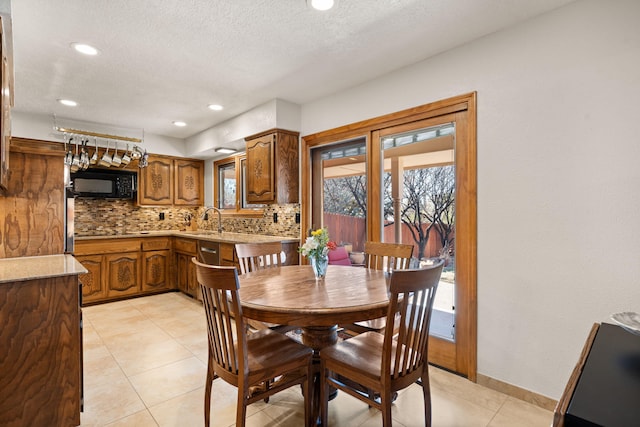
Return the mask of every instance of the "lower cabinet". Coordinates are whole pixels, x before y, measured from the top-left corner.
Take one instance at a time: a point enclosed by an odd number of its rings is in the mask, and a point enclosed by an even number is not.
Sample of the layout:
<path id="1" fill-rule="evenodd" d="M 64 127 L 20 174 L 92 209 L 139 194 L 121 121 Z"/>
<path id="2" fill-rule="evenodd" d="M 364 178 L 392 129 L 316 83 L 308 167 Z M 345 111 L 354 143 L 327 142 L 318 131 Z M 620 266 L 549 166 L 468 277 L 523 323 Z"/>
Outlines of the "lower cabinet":
<path id="1" fill-rule="evenodd" d="M 167 250 L 163 250 L 159 251 L 153 251 L 143 252 L 143 270 L 142 291 L 148 291 L 165 290 L 171 288 L 170 280 L 170 259 L 171 251 Z"/>
<path id="2" fill-rule="evenodd" d="M 88 274 L 83 274 L 79 276 L 80 283 L 82 284 L 82 298 L 83 302 L 89 302 L 103 299 L 107 297 L 106 281 L 104 279 L 104 255 L 76 255 L 75 258 L 88 270 Z"/>
<path id="3" fill-rule="evenodd" d="M 176 289 L 197 299 L 201 299 L 199 285 L 197 281 L 195 265 L 191 261 L 193 257 L 198 257 L 198 240 L 184 237 L 157 236 L 137 238 L 103 238 L 75 241 L 75 257 L 89 272 L 78 277 L 82 285 L 82 303 L 88 304 L 113 300 L 139 295 L 156 293 Z M 219 265 L 239 267 L 234 243 L 219 242 Z M 286 254 L 286 265 L 298 264 L 297 243 L 283 243 L 283 249 Z"/>
<path id="4" fill-rule="evenodd" d="M 234 266 L 239 269 L 239 264 L 237 256 L 235 250 L 235 245 L 227 243 L 220 243 L 220 266 Z"/>
<path id="5" fill-rule="evenodd" d="M 75 258 L 90 272 L 79 276 L 82 287 L 83 304 L 122 298 L 137 295 L 165 291 L 173 287 L 171 268 L 171 237 L 151 237 L 147 238 L 124 238 L 80 240 L 75 243 Z"/>
<path id="6" fill-rule="evenodd" d="M 193 239 L 180 238 L 176 238 L 174 242 L 174 249 L 176 262 L 177 286 L 179 290 L 195 298 L 201 299 L 199 295 L 199 286 L 197 281 L 195 265 L 192 262 L 192 258 L 197 256 L 197 240 Z"/>
<path id="7" fill-rule="evenodd" d="M 105 255 L 106 274 L 107 282 L 107 295 L 110 297 L 128 296 L 137 294 L 141 291 L 140 270 L 140 256 L 139 252 Z"/>

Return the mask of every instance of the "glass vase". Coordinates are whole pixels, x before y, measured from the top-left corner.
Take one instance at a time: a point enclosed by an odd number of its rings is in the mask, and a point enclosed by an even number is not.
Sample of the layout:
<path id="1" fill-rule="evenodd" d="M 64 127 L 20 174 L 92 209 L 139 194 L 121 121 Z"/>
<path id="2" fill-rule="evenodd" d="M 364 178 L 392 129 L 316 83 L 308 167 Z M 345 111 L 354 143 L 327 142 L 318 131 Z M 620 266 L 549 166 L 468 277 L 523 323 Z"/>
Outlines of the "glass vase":
<path id="1" fill-rule="evenodd" d="M 316 280 L 320 280 L 325 277 L 328 265 L 328 255 L 318 255 L 313 257 L 310 257 L 310 261 Z"/>

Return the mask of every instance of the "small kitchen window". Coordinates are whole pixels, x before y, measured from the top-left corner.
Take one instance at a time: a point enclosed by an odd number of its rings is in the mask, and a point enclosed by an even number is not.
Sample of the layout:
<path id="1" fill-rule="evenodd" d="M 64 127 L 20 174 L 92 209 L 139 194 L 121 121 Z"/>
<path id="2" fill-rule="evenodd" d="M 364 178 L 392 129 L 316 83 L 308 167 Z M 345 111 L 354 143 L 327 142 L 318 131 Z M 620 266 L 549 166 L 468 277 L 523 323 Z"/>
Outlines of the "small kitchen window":
<path id="1" fill-rule="evenodd" d="M 223 211 L 223 215 L 254 216 L 262 216 L 265 205 L 248 203 L 246 199 L 246 154 L 242 154 L 229 157 L 214 162 L 214 205 Z"/>

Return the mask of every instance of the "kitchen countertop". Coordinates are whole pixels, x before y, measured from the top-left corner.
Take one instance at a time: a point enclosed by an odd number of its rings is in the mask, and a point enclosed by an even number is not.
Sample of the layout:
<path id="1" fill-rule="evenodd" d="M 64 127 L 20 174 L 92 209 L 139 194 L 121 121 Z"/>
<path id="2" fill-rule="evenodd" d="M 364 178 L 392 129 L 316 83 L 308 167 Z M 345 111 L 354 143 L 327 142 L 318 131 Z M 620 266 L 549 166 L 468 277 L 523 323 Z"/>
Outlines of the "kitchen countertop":
<path id="1" fill-rule="evenodd" d="M 88 272 L 72 255 L 58 254 L 60 255 L 33 256 L 29 257 L 7 258 L 0 259 L 0 284 L 11 282 L 42 279 L 56 277 L 84 274 Z"/>
<path id="2" fill-rule="evenodd" d="M 294 243 L 300 242 L 298 238 L 244 233 L 227 232 L 217 233 L 217 231 L 203 230 L 192 231 L 168 230 L 161 230 L 157 231 L 137 231 L 126 234 L 102 236 L 75 236 L 75 241 L 103 239 L 134 238 L 168 236 L 190 238 L 202 240 L 231 243 L 260 243 L 271 242 Z"/>

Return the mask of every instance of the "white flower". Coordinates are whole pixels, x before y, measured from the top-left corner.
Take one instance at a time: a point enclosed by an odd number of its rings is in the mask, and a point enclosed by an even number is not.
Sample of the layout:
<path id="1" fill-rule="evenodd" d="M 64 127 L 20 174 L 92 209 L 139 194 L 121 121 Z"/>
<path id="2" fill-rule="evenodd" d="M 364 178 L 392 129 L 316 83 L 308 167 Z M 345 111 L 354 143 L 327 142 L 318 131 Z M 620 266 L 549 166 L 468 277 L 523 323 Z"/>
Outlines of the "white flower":
<path id="1" fill-rule="evenodd" d="M 318 242 L 312 237 L 307 237 L 306 240 L 301 249 L 302 254 L 306 256 L 307 256 L 313 251 L 318 248 Z"/>

